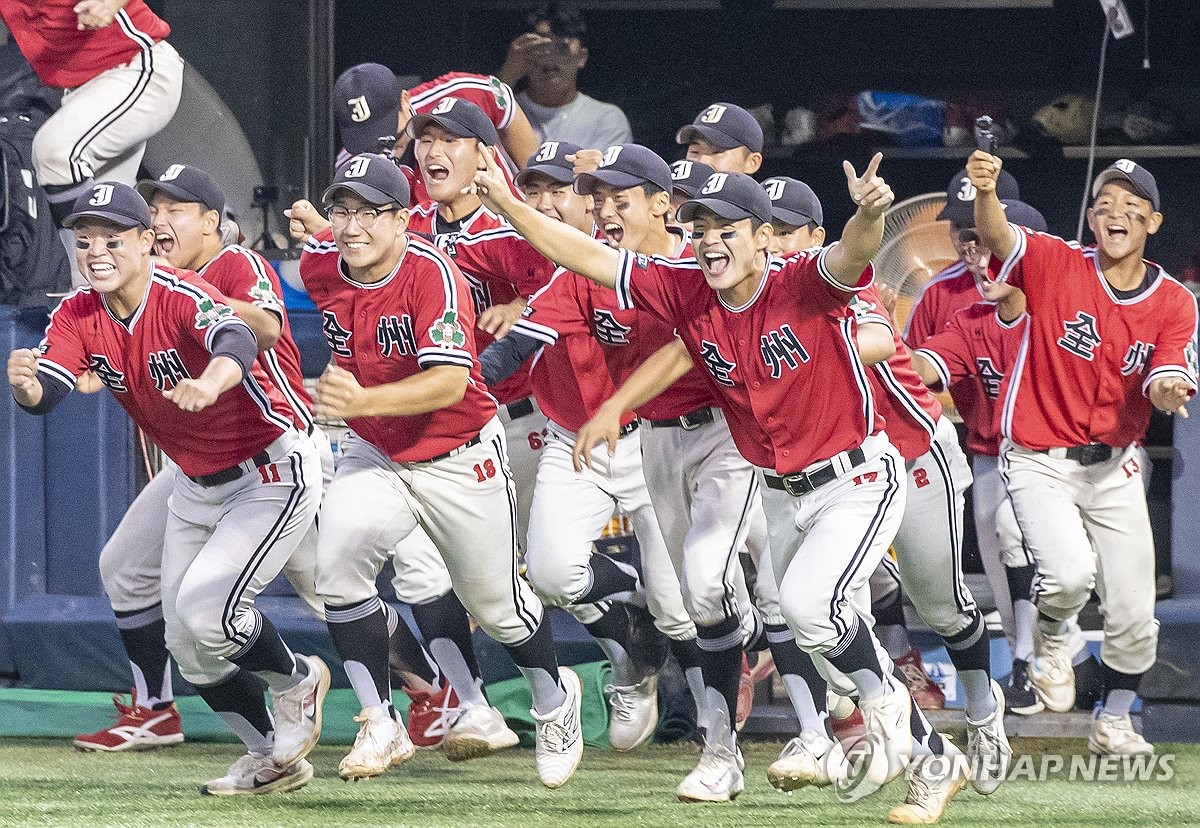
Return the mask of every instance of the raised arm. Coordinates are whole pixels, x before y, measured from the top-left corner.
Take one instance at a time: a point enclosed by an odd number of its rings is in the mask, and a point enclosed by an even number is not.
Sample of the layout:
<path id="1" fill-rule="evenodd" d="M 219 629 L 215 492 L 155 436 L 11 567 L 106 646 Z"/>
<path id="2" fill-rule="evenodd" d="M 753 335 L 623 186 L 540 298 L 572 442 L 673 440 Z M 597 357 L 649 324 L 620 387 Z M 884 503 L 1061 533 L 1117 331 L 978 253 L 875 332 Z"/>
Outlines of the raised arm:
<path id="1" fill-rule="evenodd" d="M 880 245 L 884 226 L 884 214 L 895 198 L 890 186 L 878 174 L 878 167 L 883 157 L 882 153 L 875 153 L 862 176 L 858 175 L 853 165 L 848 161 L 843 162 L 848 188 L 857 210 L 845 226 L 840 241 L 825 255 L 825 267 L 834 279 L 846 286 L 856 286 Z"/>
<path id="2" fill-rule="evenodd" d="M 489 148 L 481 143 L 479 147 L 480 165 L 472 186 L 489 209 L 505 217 L 521 235 L 543 255 L 563 267 L 608 288 L 615 288 L 619 253 L 601 242 L 568 225 L 545 216 L 513 194 Z"/>
<path id="3" fill-rule="evenodd" d="M 1006 217 L 996 191 L 996 185 L 1002 165 L 1002 159 L 977 149 L 969 158 L 966 167 L 968 176 L 977 193 L 974 203 L 976 230 L 980 238 L 980 244 L 988 249 L 1002 261 L 1007 260 L 1017 243 L 1015 232 Z"/>
<path id="4" fill-rule="evenodd" d="M 511 103 L 513 110 L 508 126 L 500 130 L 501 141 L 509 154 L 520 168 L 524 168 L 526 162 L 538 149 L 540 145 L 540 140 L 519 103 L 514 99 Z"/>

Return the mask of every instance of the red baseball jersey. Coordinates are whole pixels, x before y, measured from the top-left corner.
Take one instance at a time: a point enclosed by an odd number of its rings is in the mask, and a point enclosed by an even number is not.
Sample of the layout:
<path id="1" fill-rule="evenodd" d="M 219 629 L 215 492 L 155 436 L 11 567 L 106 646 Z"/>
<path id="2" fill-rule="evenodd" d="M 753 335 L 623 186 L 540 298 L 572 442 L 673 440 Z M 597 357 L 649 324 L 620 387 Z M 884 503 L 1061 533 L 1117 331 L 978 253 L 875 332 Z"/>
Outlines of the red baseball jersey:
<path id="1" fill-rule="evenodd" d="M 421 462 L 454 449 L 474 438 L 497 411 L 496 402 L 488 392 L 480 374 L 474 336 L 475 314 L 466 280 L 445 253 L 419 237 L 409 235 L 406 250 L 393 271 L 381 281 L 367 285 L 354 280 L 335 252 L 304 250 L 299 271 L 309 293 L 322 314 L 322 328 L 333 353 L 335 364 L 351 372 L 366 388 L 396 382 L 441 364 L 469 368 L 468 388 L 459 403 L 425 414 L 410 416 L 359 417 L 346 420 L 350 428 L 398 462 Z"/>
<path id="2" fill-rule="evenodd" d="M 555 270 L 555 265 L 539 253 L 503 219 L 482 206 L 462 221 L 460 229 L 450 232 L 437 232 L 437 203 L 429 203 L 412 209 L 409 229 L 433 235 L 436 245 L 451 256 L 469 284 L 476 317 L 494 305 L 507 304 L 519 297 L 528 299 L 548 283 Z M 490 389 L 499 402 L 507 403 L 530 396 L 532 392 L 528 366 L 523 366 L 515 374 Z M 495 340 L 491 333 L 475 328 L 476 345 L 481 351 Z"/>
<path id="3" fill-rule="evenodd" d="M 943 387 L 964 387 L 963 379 L 974 377 L 984 393 L 970 418 L 964 417 L 967 433 L 967 447 L 976 454 L 998 457 L 1000 438 L 999 424 L 1000 404 L 1007 389 L 1007 382 L 1024 334 L 1027 317 L 1024 313 L 1007 323 L 1000 318 L 996 303 L 980 302 L 956 313 L 943 331 L 927 339 L 916 352 L 928 361 L 937 371 Z"/>
<path id="4" fill-rule="evenodd" d="M 48 86 L 69 89 L 81 86 L 107 70 L 141 57 L 141 69 L 148 73 L 153 67 L 152 46 L 168 36 L 171 28 L 141 0 L 129 0 L 110 25 L 97 30 L 80 30 L 74 9 L 79 0 L 0 0 L 0 16 L 39 78 Z"/>
<path id="5" fill-rule="evenodd" d="M 902 337 L 911 349 L 919 348 L 929 338 L 944 330 L 954 314 L 979 302 L 982 298 L 973 276 L 962 262 L 957 262 L 940 272 L 926 285 L 912 311 Z M 965 422 L 982 417 L 976 409 L 986 405 L 979 382 L 973 377 L 967 377 L 946 390 L 951 394 L 958 412 Z"/>
<path id="6" fill-rule="evenodd" d="M 278 390 L 256 362 L 240 384 L 222 394 L 213 405 L 199 412 L 184 412 L 162 394 L 186 378 L 199 378 L 210 362 L 213 334 L 225 326 L 244 326 L 218 290 L 190 272 L 153 264 L 146 298 L 129 320 L 118 320 L 109 310 L 101 295 L 83 287 L 66 297 L 52 313 L 40 349 L 39 371 L 73 390 L 76 379 L 89 369 L 104 383 L 137 424 L 188 476 L 201 476 L 218 472 L 254 456 L 292 427 L 291 412 Z"/>
<path id="7" fill-rule="evenodd" d="M 282 290 L 279 277 L 266 259 L 256 252 L 237 245 L 231 245 L 224 248 L 198 272 L 200 276 L 230 298 L 250 303 L 273 313 L 281 319 L 281 335 L 272 349 L 260 352 L 257 361 L 283 395 L 293 412 L 295 425 L 299 431 L 306 431 L 314 424 L 311 412 L 312 400 L 303 384 L 299 349 L 293 339 L 289 320 L 281 298 Z"/>
<path id="8" fill-rule="evenodd" d="M 856 323 L 848 302 L 853 294 L 871 283 L 869 268 L 855 288 L 841 286 L 823 267 L 829 247 L 804 252 L 785 261 L 773 258 L 767 262 L 762 283 L 753 298 L 742 307 L 730 307 L 708 286 L 695 259 L 673 260 L 621 251 L 616 276 L 619 307 L 641 307 L 674 327 L 696 362 L 705 368 L 710 386 L 719 396 L 738 449 L 749 462 L 785 476 L 857 446 L 884 426 L 875 406 L 866 369 L 859 358 L 855 341 Z M 820 399 L 821 412 L 796 410 Z"/>
<path id="9" fill-rule="evenodd" d="M 1001 417 L 1001 432 L 1019 445 L 1035 450 L 1099 442 L 1122 448 L 1143 439 L 1153 407 L 1144 391 L 1158 377 L 1178 377 L 1197 385 L 1197 304 L 1192 294 L 1155 264 L 1146 261 L 1148 286 L 1127 299 L 1115 293 L 1100 271 L 1097 250 L 1011 224 L 1017 243 L 1004 263 L 992 262 L 998 277 L 1025 291 L 1030 319 L 1012 374 Z"/>
<path id="10" fill-rule="evenodd" d="M 498 131 L 510 126 L 517 104 L 511 87 L 494 76 L 462 72 L 451 72 L 425 82 L 408 90 L 410 104 L 414 111 L 421 114 L 429 112 L 444 97 L 454 97 L 474 103 L 488 115 Z"/>
<path id="11" fill-rule="evenodd" d="M 570 271 L 558 269 L 546 287 L 534 295 L 513 330 L 553 347 L 544 348 L 532 361 L 532 387 L 540 408 L 551 421 L 571 431 L 578 431 L 616 391 L 618 382 L 610 364 L 610 352 L 628 345 L 633 328 L 632 318 L 618 319 L 611 313 L 616 301 L 605 301 L 604 289 Z M 624 412 L 621 419 L 622 426 L 635 419 L 632 412 Z"/>
<path id="12" fill-rule="evenodd" d="M 895 354 L 888 359 L 871 366 L 870 376 L 878 408 L 884 419 L 889 439 L 906 460 L 915 460 L 929 451 L 942 410 L 942 406 L 921 380 L 876 291 L 873 285 L 865 288 L 852 298 L 851 305 L 859 325 L 866 323 L 883 324 L 892 334 L 896 349 Z"/>

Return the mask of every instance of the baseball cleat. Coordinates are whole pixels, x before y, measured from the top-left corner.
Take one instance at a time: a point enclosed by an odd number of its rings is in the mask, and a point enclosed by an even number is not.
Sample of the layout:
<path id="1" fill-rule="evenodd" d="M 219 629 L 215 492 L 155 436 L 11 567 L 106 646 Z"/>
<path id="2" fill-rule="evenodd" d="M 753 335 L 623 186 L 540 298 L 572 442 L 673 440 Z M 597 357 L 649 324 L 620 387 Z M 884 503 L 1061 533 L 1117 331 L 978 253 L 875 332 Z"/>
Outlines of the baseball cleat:
<path id="1" fill-rule="evenodd" d="M 921 710 L 941 710 L 946 705 L 943 691 L 927 674 L 923 665 L 921 652 L 915 645 L 908 653 L 894 660 L 895 666 L 900 669 L 910 694 Z"/>
<path id="2" fill-rule="evenodd" d="M 405 762 L 414 755 L 415 749 L 404 727 L 392 717 L 385 707 L 374 706 L 363 709 L 353 720 L 361 724 L 352 749 L 339 764 L 339 775 L 343 780 L 352 781 L 380 776 L 391 767 Z"/>
<path id="3" fill-rule="evenodd" d="M 1091 753 L 1099 755 L 1131 756 L 1138 755 L 1154 755 L 1155 748 L 1134 730 L 1131 719 L 1128 715 L 1118 716 L 1106 713 L 1101 709 L 1096 712 L 1089 740 L 1089 749 Z"/>
<path id="4" fill-rule="evenodd" d="M 500 711 L 493 707 L 474 705 L 463 709 L 451 727 L 442 744 L 446 757 L 451 761 L 459 761 L 488 756 L 500 750 L 517 746 L 519 742 L 519 736 L 508 727 Z"/>
<path id="5" fill-rule="evenodd" d="M 753 708 L 755 686 L 747 656 L 743 651 L 741 662 L 735 717 L 735 728 L 740 731 L 744 726 Z"/>
<path id="6" fill-rule="evenodd" d="M 847 776 L 845 755 L 840 744 L 822 733 L 807 729 L 786 744 L 778 759 L 769 766 L 767 772 L 768 781 L 776 789 L 783 792 L 790 792 L 807 786 L 826 787 L 838 779 L 843 779 Z"/>
<path id="7" fill-rule="evenodd" d="M 411 703 L 408 711 L 406 728 L 415 747 L 419 749 L 430 749 L 440 747 L 454 721 L 460 713 L 458 696 L 449 683 L 445 682 L 432 693 L 404 689 L 405 694 L 409 696 Z"/>
<path id="8" fill-rule="evenodd" d="M 977 723 L 967 717 L 967 756 L 969 760 L 971 786 L 978 794 L 991 795 L 1005 781 L 1011 760 L 1012 752 L 1005 730 L 1004 721 L 1005 701 L 1003 693 L 998 683 L 992 679 L 991 688 L 996 707 L 991 715 Z"/>
<path id="9" fill-rule="evenodd" d="M 581 761 L 583 752 L 583 740 L 581 726 L 581 709 L 582 685 L 577 675 L 567 667 L 559 667 L 560 680 L 567 694 L 566 700 L 556 709 L 545 715 L 530 711 L 536 726 L 535 755 L 536 767 L 540 781 L 548 788 L 559 788 L 570 779 Z"/>
<path id="10" fill-rule="evenodd" d="M 1031 715 L 1042 711 L 1045 707 L 1034 688 L 1029 676 L 1029 663 L 1020 659 L 1014 659 L 1008 685 L 1004 692 L 1008 712 L 1020 715 Z"/>
<path id="11" fill-rule="evenodd" d="M 967 784 L 968 771 L 961 752 L 943 735 L 944 750 L 942 756 L 925 756 L 914 762 L 907 771 L 908 789 L 904 803 L 889 811 L 888 822 L 896 824 L 932 824 L 938 821 L 952 798 Z"/>
<path id="12" fill-rule="evenodd" d="M 907 688 L 892 676 L 885 677 L 885 693 L 874 699 L 860 699 L 859 703 L 867 735 L 847 750 L 847 779 L 834 779 L 834 785 L 840 797 L 849 801 L 862 798 L 875 792 L 903 772 L 912 753 L 912 738 L 910 720 L 912 700 Z"/>
<path id="13" fill-rule="evenodd" d="M 225 776 L 204 783 L 200 788 L 201 795 L 225 796 L 238 795 L 257 795 L 295 791 L 303 787 L 313 778 L 314 768 L 306 759 L 286 768 L 276 765 L 268 755 L 256 753 L 247 753 L 236 761 Z"/>
<path id="14" fill-rule="evenodd" d="M 610 685 L 605 688 L 611 705 L 609 736 L 610 743 L 614 750 L 621 751 L 631 750 L 644 742 L 653 735 L 658 721 L 657 689 L 658 685 L 658 675 L 650 675 L 635 685 L 625 686 Z"/>
<path id="15" fill-rule="evenodd" d="M 1040 699 L 1048 710 L 1061 713 L 1070 711 L 1074 705 L 1076 696 L 1070 634 L 1052 635 L 1043 633 L 1040 637 L 1039 653 L 1030 664 L 1029 671 L 1030 679 Z"/>
<path id="16" fill-rule="evenodd" d="M 295 658 L 306 663 L 309 672 L 294 688 L 277 693 L 271 692 L 275 729 L 275 735 L 272 757 L 278 767 L 291 767 L 309 754 L 317 744 L 321 733 L 322 705 L 330 686 L 331 677 L 327 666 L 319 657 L 296 654 Z"/>
<path id="17" fill-rule="evenodd" d="M 180 715 L 174 704 L 162 710 L 156 710 L 138 705 L 136 690 L 132 690 L 129 705 L 125 705 L 123 695 L 113 695 L 113 702 L 119 712 L 116 723 L 95 733 L 77 736 L 72 743 L 81 751 L 115 752 L 129 750 L 146 750 L 178 744 L 184 741 Z"/>
<path id="18" fill-rule="evenodd" d="M 677 799 L 682 802 L 724 802 L 734 800 L 744 789 L 744 761 L 738 748 L 730 749 L 726 744 L 710 744 L 706 740 L 697 766 L 677 787 Z"/>

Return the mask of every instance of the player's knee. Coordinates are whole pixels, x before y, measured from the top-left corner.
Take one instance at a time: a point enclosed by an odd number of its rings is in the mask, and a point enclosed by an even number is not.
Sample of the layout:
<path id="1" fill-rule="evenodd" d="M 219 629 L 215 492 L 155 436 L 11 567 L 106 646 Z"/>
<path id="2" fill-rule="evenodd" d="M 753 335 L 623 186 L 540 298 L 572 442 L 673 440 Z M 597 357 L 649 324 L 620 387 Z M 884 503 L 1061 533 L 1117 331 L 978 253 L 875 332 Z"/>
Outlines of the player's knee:
<path id="1" fill-rule="evenodd" d="M 837 641 L 836 629 L 828 616 L 818 611 L 814 612 L 819 606 L 813 602 L 788 600 L 781 595 L 780 610 L 787 624 L 795 634 L 797 646 L 808 652 L 822 652 L 831 648 Z"/>
<path id="2" fill-rule="evenodd" d="M 32 147 L 32 158 L 40 183 L 44 186 L 60 186 L 75 183 L 72 171 L 71 147 L 69 142 L 64 141 L 59 137 L 43 129 L 36 133 Z"/>
<path id="3" fill-rule="evenodd" d="M 697 626 L 712 626 L 732 617 L 734 608 L 731 601 L 726 600 L 722 590 L 710 590 L 702 593 L 685 592 L 684 597 L 685 607 L 690 618 Z"/>
<path id="4" fill-rule="evenodd" d="M 123 556 L 110 545 L 106 545 L 101 552 L 98 565 L 100 577 L 106 594 L 115 607 L 122 608 L 124 598 L 131 597 L 125 574 L 127 563 L 122 560 Z"/>
<path id="5" fill-rule="evenodd" d="M 1040 584 L 1039 605 L 1045 601 L 1061 606 L 1077 608 L 1087 602 L 1095 583 L 1095 572 L 1094 565 L 1089 565 L 1083 561 L 1077 561 L 1072 565 L 1055 566 L 1052 570 L 1043 572 Z"/>
<path id="6" fill-rule="evenodd" d="M 586 592 L 588 585 L 587 564 L 569 564 L 556 560 L 557 556 L 550 554 L 533 554 L 526 557 L 526 576 L 535 593 L 547 605 L 562 606 L 572 603 L 575 599 Z"/>
<path id="7" fill-rule="evenodd" d="M 1150 668 L 1156 659 L 1159 624 L 1153 617 L 1123 619 L 1113 618 L 1111 624 L 1107 615 L 1104 630 L 1105 635 L 1101 647 L 1101 656 L 1103 661 L 1117 671 L 1130 674 L 1140 673 Z"/>

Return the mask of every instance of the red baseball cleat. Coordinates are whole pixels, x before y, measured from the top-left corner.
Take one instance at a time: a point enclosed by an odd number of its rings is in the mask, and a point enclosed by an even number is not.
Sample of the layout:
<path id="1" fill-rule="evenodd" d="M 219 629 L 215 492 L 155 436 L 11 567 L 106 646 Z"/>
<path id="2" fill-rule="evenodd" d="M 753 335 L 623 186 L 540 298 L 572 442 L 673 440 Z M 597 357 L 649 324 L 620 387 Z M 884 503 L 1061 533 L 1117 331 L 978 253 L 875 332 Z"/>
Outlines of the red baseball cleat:
<path id="1" fill-rule="evenodd" d="M 411 700 L 406 726 L 411 740 L 416 748 L 432 749 L 440 746 L 459 713 L 459 699 L 448 681 L 444 681 L 435 692 L 429 693 L 404 689 Z"/>
<path id="2" fill-rule="evenodd" d="M 939 710 L 945 707 L 945 697 L 940 687 L 930 679 L 924 668 L 920 650 L 914 646 L 909 652 L 893 661 L 904 676 L 905 683 L 913 699 L 921 710 Z"/>
<path id="3" fill-rule="evenodd" d="M 92 734 L 77 736 L 73 742 L 75 748 L 84 751 L 99 751 L 114 752 L 128 750 L 147 750 L 182 743 L 184 739 L 180 715 L 174 704 L 162 710 L 156 710 L 137 705 L 136 691 L 131 690 L 130 705 L 125 705 L 123 695 L 113 695 L 113 702 L 119 712 L 116 724 Z"/>
<path id="4" fill-rule="evenodd" d="M 743 652 L 741 659 L 741 666 L 735 718 L 735 726 L 740 732 L 753 709 L 755 687 L 747 657 Z"/>

